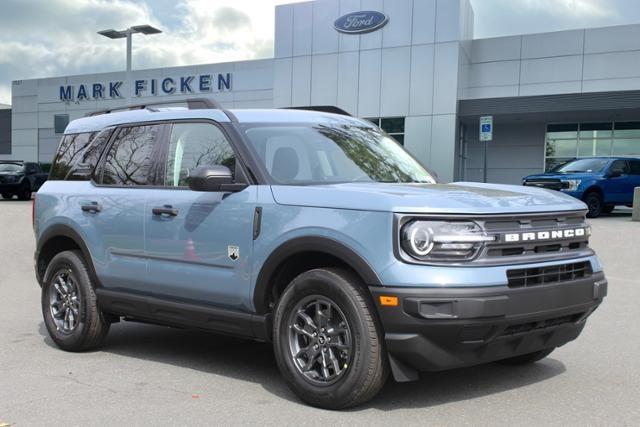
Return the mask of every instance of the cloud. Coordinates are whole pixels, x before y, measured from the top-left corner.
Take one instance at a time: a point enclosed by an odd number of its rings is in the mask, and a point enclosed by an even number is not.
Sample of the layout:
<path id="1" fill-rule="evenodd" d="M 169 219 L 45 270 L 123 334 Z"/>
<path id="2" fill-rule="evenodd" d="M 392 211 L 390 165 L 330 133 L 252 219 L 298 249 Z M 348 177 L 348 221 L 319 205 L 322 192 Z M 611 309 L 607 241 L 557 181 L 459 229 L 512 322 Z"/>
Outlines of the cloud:
<path id="1" fill-rule="evenodd" d="M 290 2 L 286 0 L 156 0 L 138 1 L 134 0 L 3 0 L 0 21 L 0 103 L 10 103 L 11 81 L 27 79 L 122 70 L 125 66 L 125 40 L 110 40 L 95 34 L 99 30 L 111 28 L 121 29 L 140 24 L 149 24 L 164 30 L 162 34 L 152 36 L 134 35 L 133 67 L 139 69 L 268 58 L 273 56 L 274 4 Z"/>
<path id="2" fill-rule="evenodd" d="M 640 22 L 640 10 L 637 6 L 637 0 L 471 0 L 475 14 L 474 37 L 481 38 L 520 34 L 563 30 L 636 23 Z"/>

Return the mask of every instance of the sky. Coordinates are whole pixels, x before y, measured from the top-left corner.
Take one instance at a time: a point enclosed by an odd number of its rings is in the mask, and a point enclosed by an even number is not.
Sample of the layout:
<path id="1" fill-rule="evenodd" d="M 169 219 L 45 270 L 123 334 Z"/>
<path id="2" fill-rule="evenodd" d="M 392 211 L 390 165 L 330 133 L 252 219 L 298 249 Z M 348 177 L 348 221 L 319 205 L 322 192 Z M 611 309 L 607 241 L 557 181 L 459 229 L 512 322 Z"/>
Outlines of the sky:
<path id="1" fill-rule="evenodd" d="M 137 69 L 268 58 L 273 56 L 274 5 L 293 2 L 297 0 L 0 0 L 0 103 L 11 103 L 11 80 L 26 79 L 123 70 L 125 66 L 125 40 L 110 40 L 96 34 L 96 31 L 109 28 L 122 29 L 132 25 L 150 24 L 163 30 L 164 34 L 153 36 L 134 35 L 133 69 Z M 640 23 L 640 0 L 471 0 L 475 13 L 474 37 L 478 38 L 599 26 Z"/>

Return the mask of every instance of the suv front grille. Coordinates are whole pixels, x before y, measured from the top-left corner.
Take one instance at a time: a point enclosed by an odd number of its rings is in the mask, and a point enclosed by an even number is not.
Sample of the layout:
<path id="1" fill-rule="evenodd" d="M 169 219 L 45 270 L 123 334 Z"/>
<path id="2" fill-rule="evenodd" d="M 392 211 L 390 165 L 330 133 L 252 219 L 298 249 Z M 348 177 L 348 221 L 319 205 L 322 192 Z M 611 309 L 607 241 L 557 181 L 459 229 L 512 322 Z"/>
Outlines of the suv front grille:
<path id="1" fill-rule="evenodd" d="M 542 178 L 538 179 L 534 179 L 525 181 L 522 185 L 528 186 L 532 186 L 540 188 L 550 189 L 557 190 L 564 188 L 563 182 L 558 179 Z"/>
<path id="2" fill-rule="evenodd" d="M 586 230 L 583 235 L 543 240 L 530 240 L 508 241 L 504 239 L 486 244 L 477 257 L 477 262 L 488 264 L 523 263 L 574 258 L 591 255 L 593 251 L 588 247 L 589 234 Z M 503 236 L 509 233 L 521 234 L 525 233 L 554 232 L 579 229 L 589 230 L 589 226 L 583 212 L 560 212 L 553 214 L 549 214 L 497 217 L 484 219 L 478 222 L 488 234 L 497 234 Z"/>
<path id="3" fill-rule="evenodd" d="M 521 269 L 511 270 L 507 271 L 508 286 L 512 288 L 517 288 L 535 286 L 539 285 L 566 282 L 585 278 L 592 275 L 591 263 L 587 261 L 577 263 L 565 264 L 535 268 Z"/>

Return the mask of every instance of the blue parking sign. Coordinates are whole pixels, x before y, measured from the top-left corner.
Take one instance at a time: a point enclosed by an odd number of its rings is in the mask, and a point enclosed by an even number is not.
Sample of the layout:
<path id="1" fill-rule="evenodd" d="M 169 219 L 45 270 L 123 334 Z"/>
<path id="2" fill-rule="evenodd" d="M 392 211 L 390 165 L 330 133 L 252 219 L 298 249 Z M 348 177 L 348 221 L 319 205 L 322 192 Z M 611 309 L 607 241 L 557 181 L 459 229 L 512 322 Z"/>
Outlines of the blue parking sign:
<path id="1" fill-rule="evenodd" d="M 492 141 L 493 125 L 493 116 L 480 116 L 479 141 Z"/>

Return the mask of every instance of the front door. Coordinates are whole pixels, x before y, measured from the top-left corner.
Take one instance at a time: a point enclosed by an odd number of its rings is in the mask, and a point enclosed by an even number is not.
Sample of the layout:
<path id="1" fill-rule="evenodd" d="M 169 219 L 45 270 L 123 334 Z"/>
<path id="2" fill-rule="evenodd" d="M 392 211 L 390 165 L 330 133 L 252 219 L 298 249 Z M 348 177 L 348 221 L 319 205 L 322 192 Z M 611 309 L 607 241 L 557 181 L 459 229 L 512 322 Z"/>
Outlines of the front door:
<path id="1" fill-rule="evenodd" d="M 256 201 L 256 185 L 236 193 L 222 192 L 195 192 L 188 188 L 189 171 L 200 165 L 226 165 L 236 174 L 236 155 L 222 130 L 212 122 L 185 122 L 172 124 L 162 174 L 162 188 L 151 189 L 147 194 L 145 229 L 146 252 L 148 260 L 148 272 L 147 277 L 149 289 L 155 296 L 248 311 L 250 304 L 247 297 L 251 274 L 250 262 L 253 242 L 252 225 Z"/>

